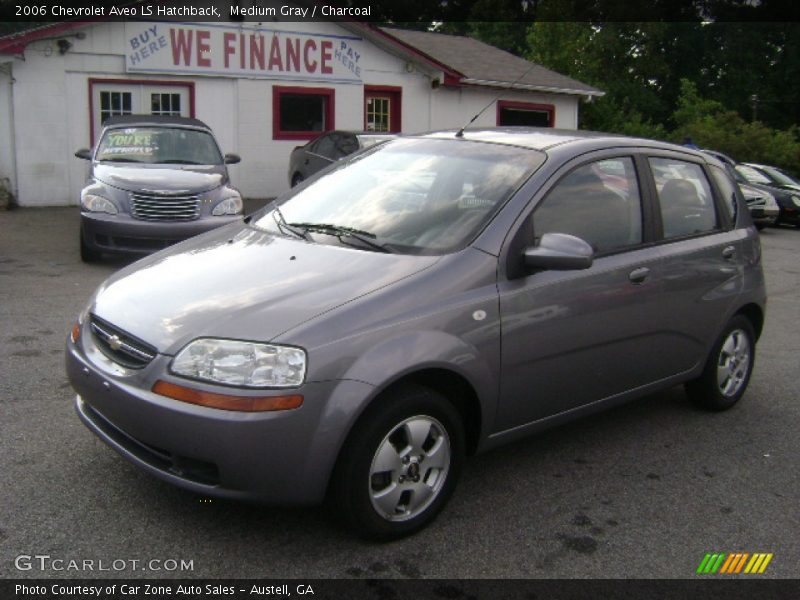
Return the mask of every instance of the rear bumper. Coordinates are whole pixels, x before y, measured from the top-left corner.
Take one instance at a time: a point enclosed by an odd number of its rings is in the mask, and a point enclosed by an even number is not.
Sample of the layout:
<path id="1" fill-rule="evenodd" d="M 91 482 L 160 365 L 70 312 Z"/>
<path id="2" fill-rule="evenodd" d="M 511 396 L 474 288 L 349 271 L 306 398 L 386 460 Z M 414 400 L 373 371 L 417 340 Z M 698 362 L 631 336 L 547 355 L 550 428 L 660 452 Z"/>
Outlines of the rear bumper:
<path id="1" fill-rule="evenodd" d="M 81 226 L 84 242 L 91 250 L 110 253 L 145 254 L 157 251 L 173 244 L 213 229 L 242 219 L 242 215 L 224 216 L 203 216 L 191 221 L 146 221 L 133 218 L 128 214 L 109 215 L 102 213 L 93 213 L 81 212 Z"/>

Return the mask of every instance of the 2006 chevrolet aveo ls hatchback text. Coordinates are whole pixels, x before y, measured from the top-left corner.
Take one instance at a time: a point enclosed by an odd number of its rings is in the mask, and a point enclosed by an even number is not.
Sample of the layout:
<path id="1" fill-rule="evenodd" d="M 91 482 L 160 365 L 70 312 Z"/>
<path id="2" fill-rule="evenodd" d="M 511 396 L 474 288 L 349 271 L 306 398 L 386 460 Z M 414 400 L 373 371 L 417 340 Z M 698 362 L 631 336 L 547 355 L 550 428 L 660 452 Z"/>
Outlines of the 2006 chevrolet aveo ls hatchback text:
<path id="1" fill-rule="evenodd" d="M 742 397 L 753 369 L 755 346 L 764 318 L 765 296 L 758 237 L 740 193 L 717 159 L 685 148 L 650 141 L 571 131 L 496 129 L 431 134 L 394 140 L 325 170 L 245 220 L 190 239 L 121 270 L 98 288 L 67 340 L 67 372 L 76 391 L 78 415 L 91 430 L 131 462 L 162 479 L 204 495 L 281 504 L 314 504 L 328 498 L 353 527 L 370 537 L 386 539 L 414 532 L 432 520 L 454 491 L 464 457 L 552 425 L 684 382 L 690 398 L 713 411 L 730 408 Z"/>

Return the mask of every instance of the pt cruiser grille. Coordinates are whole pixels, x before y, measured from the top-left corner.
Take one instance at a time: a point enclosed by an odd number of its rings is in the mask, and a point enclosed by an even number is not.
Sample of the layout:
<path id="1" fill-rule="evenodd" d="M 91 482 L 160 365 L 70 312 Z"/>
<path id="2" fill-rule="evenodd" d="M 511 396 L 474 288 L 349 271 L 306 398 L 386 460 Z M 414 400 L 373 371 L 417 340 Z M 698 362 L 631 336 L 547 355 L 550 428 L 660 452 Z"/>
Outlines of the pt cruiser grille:
<path id="1" fill-rule="evenodd" d="M 129 368 L 138 369 L 145 367 L 157 355 L 157 350 L 151 346 L 92 314 L 89 324 L 95 341 L 98 347 L 107 357 L 121 365 Z"/>
<path id="2" fill-rule="evenodd" d="M 199 195 L 166 195 L 131 193 L 131 213 L 136 219 L 162 221 L 180 221 L 193 220 L 199 218 Z"/>

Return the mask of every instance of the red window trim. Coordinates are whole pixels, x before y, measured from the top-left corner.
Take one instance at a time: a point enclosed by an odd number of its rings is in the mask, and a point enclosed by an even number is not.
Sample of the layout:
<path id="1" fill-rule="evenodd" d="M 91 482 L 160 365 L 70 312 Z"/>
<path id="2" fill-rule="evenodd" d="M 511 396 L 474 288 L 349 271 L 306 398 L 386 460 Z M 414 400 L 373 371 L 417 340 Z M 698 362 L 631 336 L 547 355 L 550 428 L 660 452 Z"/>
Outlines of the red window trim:
<path id="1" fill-rule="evenodd" d="M 363 129 L 367 131 L 367 116 L 366 105 L 367 99 L 371 96 L 389 95 L 391 98 L 390 129 L 389 133 L 400 133 L 402 129 L 402 87 L 398 86 L 370 85 L 364 85 L 364 100 L 363 104 L 364 108 Z"/>
<path id="2" fill-rule="evenodd" d="M 331 88 L 275 86 L 272 89 L 273 135 L 273 140 L 312 140 L 326 131 L 335 130 L 335 90 Z M 280 97 L 285 94 L 323 95 L 327 98 L 325 113 L 326 128 L 322 131 L 281 131 L 280 126 Z"/>
<path id="3" fill-rule="evenodd" d="M 497 102 L 496 117 L 496 125 L 500 127 L 501 111 L 505 108 L 514 108 L 527 110 L 531 110 L 548 113 L 549 127 L 555 127 L 555 106 L 551 104 L 530 103 L 526 102 L 501 100 Z"/>
<path id="4" fill-rule="evenodd" d="M 90 147 L 93 147 L 95 142 L 94 113 L 94 100 L 93 91 L 95 85 L 143 85 L 164 86 L 183 87 L 187 89 L 189 94 L 189 117 L 195 118 L 195 86 L 194 82 L 188 81 L 133 79 L 116 79 L 88 78 L 89 111 L 90 135 Z"/>

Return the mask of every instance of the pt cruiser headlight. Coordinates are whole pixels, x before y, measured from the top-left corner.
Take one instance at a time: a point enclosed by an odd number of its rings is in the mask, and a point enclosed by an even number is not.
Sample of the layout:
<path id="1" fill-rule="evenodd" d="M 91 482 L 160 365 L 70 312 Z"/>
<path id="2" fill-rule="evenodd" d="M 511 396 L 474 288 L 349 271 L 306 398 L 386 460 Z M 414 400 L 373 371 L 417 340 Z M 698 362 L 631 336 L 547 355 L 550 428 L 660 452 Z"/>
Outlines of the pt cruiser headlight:
<path id="1" fill-rule="evenodd" d="M 118 210 L 115 204 L 108 199 L 102 196 L 91 194 L 82 194 L 81 199 L 82 208 L 91 212 L 97 212 L 114 215 L 118 214 Z"/>
<path id="2" fill-rule="evenodd" d="M 306 368 L 306 353 L 300 348 L 233 340 L 202 338 L 190 343 L 180 351 L 171 364 L 171 370 L 174 374 L 188 378 L 223 384 L 257 388 L 262 387 L 295 387 L 303 384 Z"/>
<path id="3" fill-rule="evenodd" d="M 234 215 L 238 214 L 242 211 L 243 203 L 241 196 L 237 195 L 233 195 L 223 200 L 215 206 L 212 212 L 212 216 Z"/>
<path id="4" fill-rule="evenodd" d="M 791 198 L 795 206 L 800 207 L 800 197 L 796 195 L 792 195 Z"/>

